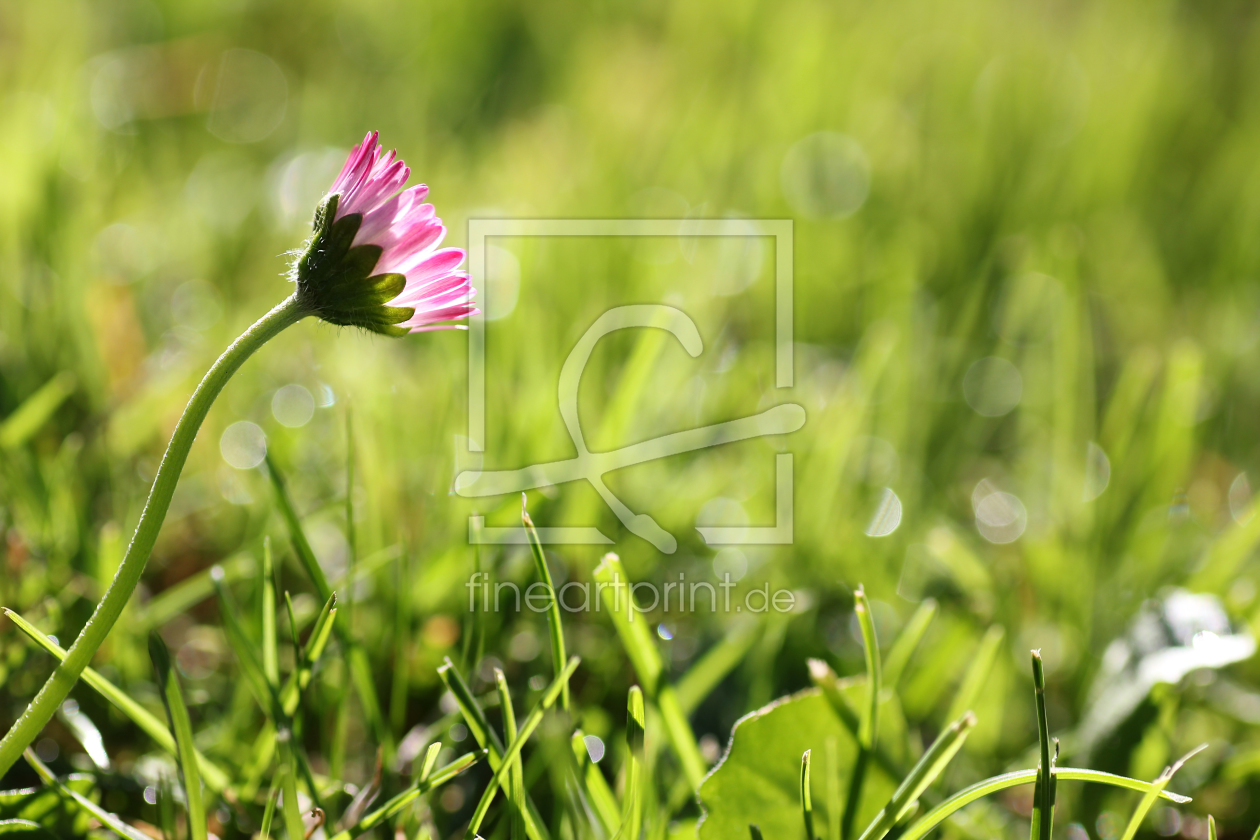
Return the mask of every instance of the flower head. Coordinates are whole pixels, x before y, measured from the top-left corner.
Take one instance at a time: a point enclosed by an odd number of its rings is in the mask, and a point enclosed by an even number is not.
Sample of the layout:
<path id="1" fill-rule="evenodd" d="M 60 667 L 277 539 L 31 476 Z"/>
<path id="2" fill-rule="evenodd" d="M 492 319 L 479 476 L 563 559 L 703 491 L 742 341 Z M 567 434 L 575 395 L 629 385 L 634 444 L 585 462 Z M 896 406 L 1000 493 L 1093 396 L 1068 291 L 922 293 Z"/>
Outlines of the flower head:
<path id="1" fill-rule="evenodd" d="M 461 248 L 439 248 L 447 230 L 431 204 L 423 203 L 428 191 L 424 184 L 402 189 L 411 171 L 393 151 L 383 155 L 376 132 L 371 132 L 352 151 L 329 192 L 315 212 L 313 237 L 294 265 L 293 272 L 301 301 L 323 320 L 340 325 L 356 326 L 389 335 L 459 327 L 447 322 L 478 313 L 471 302 L 475 294 L 466 272 L 459 269 L 466 255 Z"/>

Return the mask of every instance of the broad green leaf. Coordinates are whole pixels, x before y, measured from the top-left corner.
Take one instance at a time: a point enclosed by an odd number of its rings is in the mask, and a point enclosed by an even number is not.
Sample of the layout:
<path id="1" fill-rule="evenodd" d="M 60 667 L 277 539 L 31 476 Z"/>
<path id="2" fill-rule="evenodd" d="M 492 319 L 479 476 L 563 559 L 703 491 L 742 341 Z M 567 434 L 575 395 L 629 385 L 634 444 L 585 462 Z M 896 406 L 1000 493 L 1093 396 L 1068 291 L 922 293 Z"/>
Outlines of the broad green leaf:
<path id="1" fill-rule="evenodd" d="M 813 750 L 814 763 L 836 762 L 837 768 L 814 766 L 812 801 L 815 827 L 830 826 L 830 804 L 821 787 L 831 773 L 846 787 L 858 755 L 857 740 L 818 689 L 810 689 L 779 700 L 737 721 L 725 756 L 700 787 L 699 796 L 705 814 L 699 825 L 700 840 L 720 840 L 748 836 L 749 825 L 757 825 L 766 837 L 798 837 L 801 833 L 801 757 L 806 750 Z M 900 780 L 892 779 L 876 761 L 869 764 L 856 824 L 868 825 L 891 796 Z M 907 765 L 902 752 L 906 737 L 905 723 L 895 699 L 888 698 L 880 705 L 878 742 L 897 751 L 896 760 Z M 854 708 L 860 708 L 867 696 L 864 678 L 840 681 L 839 690 Z"/>

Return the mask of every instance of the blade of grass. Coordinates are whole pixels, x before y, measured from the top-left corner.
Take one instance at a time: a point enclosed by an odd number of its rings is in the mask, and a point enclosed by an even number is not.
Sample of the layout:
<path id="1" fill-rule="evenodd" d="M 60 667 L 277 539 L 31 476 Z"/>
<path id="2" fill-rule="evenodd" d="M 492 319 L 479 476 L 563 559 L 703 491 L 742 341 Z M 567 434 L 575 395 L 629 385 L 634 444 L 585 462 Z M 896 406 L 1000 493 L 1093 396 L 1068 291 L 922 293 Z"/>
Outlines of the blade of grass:
<path id="1" fill-rule="evenodd" d="M 276 630 L 276 593 L 270 541 L 270 537 L 264 537 L 262 567 L 260 576 L 261 592 L 261 610 L 263 641 L 262 647 L 263 655 L 263 672 L 273 691 L 279 689 L 279 672 Z"/>
<path id="2" fill-rule="evenodd" d="M 184 787 L 190 840 L 207 840 L 207 823 L 195 750 L 191 723 L 175 671 L 172 666 L 169 653 L 164 642 L 156 632 L 151 632 L 149 638 L 149 649 L 160 691 L 177 748 L 177 760 Z"/>
<path id="3" fill-rule="evenodd" d="M 693 732 L 673 687 L 663 676 L 663 669 L 659 654 L 651 638 L 646 620 L 635 621 L 629 578 L 616 554 L 610 553 L 605 555 L 593 574 L 598 592 L 647 696 L 654 702 L 661 715 L 667 737 L 693 790 L 697 790 L 707 771 L 707 766 L 701 754 Z M 621 595 L 624 587 L 627 601 L 623 606 Z"/>
<path id="4" fill-rule="evenodd" d="M 620 828 L 620 816 L 614 796 L 597 764 L 591 760 L 585 741 L 585 733 L 579 728 L 571 737 L 571 746 L 576 762 L 576 780 L 586 801 L 590 806 L 604 832 L 604 836 L 611 836 Z"/>
<path id="5" fill-rule="evenodd" d="M 989 627 L 972 657 L 967 670 L 946 716 L 946 720 L 955 720 L 975 705 L 977 699 L 988 680 L 1005 638 L 1005 629 L 998 624 Z"/>
<path id="6" fill-rule="evenodd" d="M 566 666 L 548 688 L 522 724 L 516 736 L 506 748 L 499 767 L 478 804 L 475 810 L 465 834 L 466 840 L 473 840 L 498 789 L 504 786 L 506 774 L 510 771 L 524 744 L 541 722 L 547 710 L 562 696 L 564 687 L 581 660 L 576 656 L 571 658 Z M 511 791 L 505 786 L 504 793 L 511 797 Z"/>
<path id="7" fill-rule="evenodd" d="M 883 671 L 883 683 L 890 687 L 896 687 L 918 648 L 937 611 L 937 602 L 930 598 L 923 601 L 894 641 L 885 660 Z M 951 715 L 946 719 L 954 719 L 957 715 Z"/>
<path id="8" fill-rule="evenodd" d="M 859 720 L 858 733 L 859 748 L 848 788 L 841 832 L 842 837 L 852 837 L 861 801 L 866 772 L 877 745 L 878 719 L 881 685 L 881 664 L 875 627 L 868 600 L 863 587 L 859 585 L 854 595 L 854 607 L 862 637 L 867 679 L 866 690 L 867 700 Z"/>
<path id="9" fill-rule="evenodd" d="M 280 767 L 282 794 L 282 813 L 288 840 L 305 840 L 305 828 L 302 822 L 296 781 L 296 769 L 289 746 L 289 734 L 287 730 L 282 732 L 279 737 L 281 758 Z"/>
<path id="10" fill-rule="evenodd" d="M 613 840 L 639 840 L 642 824 L 642 794 L 644 768 L 645 714 L 642 690 L 637 686 L 632 686 L 628 693 L 626 735 L 628 751 L 625 797 L 623 804 L 622 826 Z"/>
<path id="11" fill-rule="evenodd" d="M 492 771 L 497 773 L 502 766 L 505 748 L 498 736 L 490 726 L 483 711 L 459 671 L 448 657 L 438 669 L 439 676 L 458 704 L 465 723 L 479 745 L 487 751 L 487 759 Z M 549 836 L 535 806 L 526 792 L 526 829 L 531 840 L 549 840 Z M 505 795 L 510 795 L 506 782 L 502 782 Z"/>
<path id="12" fill-rule="evenodd" d="M 114 814 L 105 810 L 89 799 L 63 783 L 37 758 L 32 750 L 29 748 L 24 751 L 23 756 L 27 762 L 35 771 L 44 783 L 53 788 L 64 797 L 70 799 L 80 808 L 124 840 L 153 840 L 151 838 L 128 825 Z"/>
<path id="13" fill-rule="evenodd" d="M 800 780 L 800 796 L 806 840 L 815 840 L 813 820 L 812 794 L 811 789 L 811 750 L 806 750 L 802 756 Z"/>
<path id="14" fill-rule="evenodd" d="M 395 815 L 417 798 L 427 792 L 444 784 L 470 767 L 487 754 L 484 749 L 475 753 L 467 753 L 444 767 L 421 778 L 409 788 L 390 799 L 378 810 L 366 816 L 353 826 L 332 836 L 329 840 L 351 840 L 364 834 Z M 441 745 L 435 744 L 430 748 L 434 757 Z"/>
<path id="15" fill-rule="evenodd" d="M 1038 774 L 1038 770 L 1021 770 L 982 780 L 955 794 L 939 804 L 913 824 L 900 836 L 899 840 L 920 840 L 952 815 L 973 802 L 1002 790 L 1022 785 L 1035 784 Z M 1052 773 L 1057 781 L 1081 781 L 1105 784 L 1119 788 L 1139 791 L 1144 793 L 1153 786 L 1148 782 L 1089 769 L 1055 767 Z M 1163 790 L 1157 794 L 1158 798 L 1178 804 L 1190 803 L 1190 798 Z"/>
<path id="16" fill-rule="evenodd" d="M 280 790 L 274 779 L 267 795 L 266 804 L 261 824 L 259 840 L 269 840 L 277 801 L 280 795 Z"/>
<path id="17" fill-rule="evenodd" d="M 519 755 L 512 759 L 509 780 L 511 792 L 508 798 L 511 811 L 511 824 L 509 836 L 512 840 L 524 840 L 525 835 L 524 824 L 524 815 L 525 811 L 523 765 Z M 500 706 L 503 718 L 504 740 L 509 744 L 516 740 L 518 734 L 513 706 L 505 675 L 501 669 L 496 668 L 494 672 L 499 696 Z"/>
<path id="18" fill-rule="evenodd" d="M 758 825 L 750 824 L 749 829 L 751 840 L 763 840 L 763 836 Z"/>
<path id="19" fill-rule="evenodd" d="M 969 731 L 975 724 L 975 717 L 969 712 L 948 727 L 927 750 L 894 792 L 889 801 L 862 834 L 859 840 L 881 840 L 897 823 L 911 812 L 920 797 L 951 761 L 963 744 Z"/>
<path id="20" fill-rule="evenodd" d="M 1053 788 L 1050 782 L 1051 764 L 1050 755 L 1051 751 L 1045 700 L 1044 666 L 1039 651 L 1032 651 L 1031 655 L 1036 704 L 1040 755 L 1037 779 L 1035 786 L 1030 835 L 1031 840 L 1051 840 L 1053 820 Z"/>
<path id="21" fill-rule="evenodd" d="M 533 522 L 526 508 L 527 496 L 522 492 L 522 521 L 531 549 L 537 575 L 546 586 L 547 614 L 554 671 L 558 674 L 564 669 L 567 659 L 559 603 L 547 562 Z M 570 706 L 570 693 L 567 683 L 563 688 L 561 699 L 561 708 L 567 711 Z"/>
<path id="22" fill-rule="evenodd" d="M 1133 840 L 1143 821 L 1161 792 L 1165 789 L 1175 775 L 1187 761 L 1206 748 L 1208 744 L 1202 744 L 1183 756 L 1171 765 L 1167 766 L 1151 784 L 1149 788 L 1140 800 L 1131 817 L 1122 836 L 1121 840 Z"/>
<path id="23" fill-rule="evenodd" d="M 430 774 L 432 773 L 441 750 L 441 742 L 435 742 L 428 747 L 417 779 L 422 782 L 429 778 Z"/>

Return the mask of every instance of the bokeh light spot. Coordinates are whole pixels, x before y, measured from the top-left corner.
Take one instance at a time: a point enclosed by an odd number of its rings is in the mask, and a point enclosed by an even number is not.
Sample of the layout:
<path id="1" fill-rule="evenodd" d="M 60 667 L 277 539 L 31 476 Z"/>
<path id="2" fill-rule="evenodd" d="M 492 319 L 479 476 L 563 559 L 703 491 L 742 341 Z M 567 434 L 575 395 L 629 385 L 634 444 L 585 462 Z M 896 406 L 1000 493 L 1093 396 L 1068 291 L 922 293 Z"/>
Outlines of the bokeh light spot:
<path id="1" fill-rule="evenodd" d="M 267 450 L 266 435 L 259 426 L 249 421 L 239 421 L 227 427 L 220 440 L 220 449 L 222 457 L 228 464 L 237 469 L 244 470 L 255 468 L 264 460 Z"/>
<path id="2" fill-rule="evenodd" d="M 273 415 L 278 422 L 287 427 L 298 428 L 309 422 L 314 414 L 315 400 L 310 391 L 302 385 L 294 383 L 279 388 L 273 396 L 271 406 Z"/>
<path id="3" fill-rule="evenodd" d="M 850 136 L 833 132 L 819 132 L 800 139 L 786 154 L 781 167 L 781 188 L 788 203 L 795 212 L 808 218 L 825 219 L 845 218 L 856 212 L 866 200 L 870 186 L 870 167 L 861 145 Z"/>
<path id="4" fill-rule="evenodd" d="M 968 405 L 979 414 L 989 417 L 1003 416 L 1015 408 L 1022 398 L 1023 384 L 1019 370 L 1010 362 L 998 357 L 985 357 L 972 364 L 963 378 L 963 394 Z"/>

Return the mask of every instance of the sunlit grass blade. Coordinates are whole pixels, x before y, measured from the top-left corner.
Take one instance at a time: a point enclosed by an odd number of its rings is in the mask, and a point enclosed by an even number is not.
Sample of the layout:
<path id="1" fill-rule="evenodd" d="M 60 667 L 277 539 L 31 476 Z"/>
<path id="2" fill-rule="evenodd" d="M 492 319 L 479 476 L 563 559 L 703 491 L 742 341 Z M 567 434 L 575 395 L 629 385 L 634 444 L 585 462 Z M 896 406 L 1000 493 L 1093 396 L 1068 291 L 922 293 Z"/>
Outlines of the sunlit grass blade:
<path id="1" fill-rule="evenodd" d="M 1150 810 L 1161 792 L 1165 789 L 1175 775 L 1187 761 L 1206 748 L 1208 744 L 1202 744 L 1183 756 L 1172 764 L 1166 767 L 1152 783 L 1140 800 L 1131 817 L 1120 840 L 1133 840 Z"/>
<path id="2" fill-rule="evenodd" d="M 309 686 L 313 670 L 325 651 L 336 621 L 337 611 L 335 594 L 329 596 L 315 622 L 306 644 L 301 650 L 295 671 L 287 678 L 279 694 L 280 703 L 285 715 L 291 716 L 295 713 L 301 693 Z M 291 602 L 286 594 L 291 623 L 293 617 Z"/>
<path id="3" fill-rule="evenodd" d="M 1218 840 L 1218 837 L 1216 823 L 1213 815 L 1208 815 L 1208 840 Z"/>
<path id="4" fill-rule="evenodd" d="M 702 657 L 677 681 L 675 688 L 679 706 L 683 713 L 689 715 L 710 695 L 727 675 L 742 661 L 758 638 L 759 621 L 740 624 Z"/>
<path id="5" fill-rule="evenodd" d="M 598 766 L 590 757 L 585 740 L 585 733 L 579 728 L 571 737 L 571 746 L 576 764 L 576 781 L 606 836 L 611 836 L 620 828 L 620 817 L 615 797 Z"/>
<path id="6" fill-rule="evenodd" d="M 1001 650 L 1005 637 L 1005 629 L 999 625 L 989 627 L 971 658 L 969 666 L 947 713 L 946 720 L 956 720 L 974 706 L 988 680 L 993 667 Z"/>
<path id="7" fill-rule="evenodd" d="M 263 637 L 262 646 L 263 659 L 262 664 L 264 674 L 273 691 L 279 690 L 279 672 L 276 627 L 276 591 L 270 541 L 270 537 L 264 537 L 262 566 L 260 576 L 260 597 L 261 621 Z"/>
<path id="8" fill-rule="evenodd" d="M 918 648 L 937 611 L 937 602 L 930 598 L 921 603 L 894 641 L 885 660 L 883 670 L 883 681 L 886 686 L 896 687 Z M 948 719 L 953 719 L 957 715 L 950 715 Z"/>
<path id="9" fill-rule="evenodd" d="M 441 751 L 441 742 L 433 742 L 427 749 L 417 779 L 422 782 L 428 779 L 436 765 L 437 760 Z"/>
<path id="10" fill-rule="evenodd" d="M 1031 655 L 1035 694 L 1040 754 L 1037 779 L 1035 786 L 1030 835 L 1031 840 L 1051 840 L 1053 821 L 1054 798 L 1050 775 L 1052 769 L 1051 760 L 1051 749 L 1045 700 L 1044 666 L 1039 651 L 1032 651 Z"/>
<path id="11" fill-rule="evenodd" d="M 645 733 L 645 713 L 642 690 L 637 686 L 632 686 L 628 693 L 626 735 L 628 750 L 625 793 L 621 827 L 613 840 L 638 840 L 641 832 L 643 812 L 643 780 L 645 753 L 644 749 Z"/>
<path id="12" fill-rule="evenodd" d="M 600 596 L 644 691 L 660 712 L 667 737 L 693 790 L 698 789 L 707 769 L 693 732 L 673 687 L 663 676 L 662 664 L 645 619 L 635 620 L 635 608 L 630 602 L 630 581 L 617 555 L 610 553 L 605 555 L 593 574 Z"/>
<path id="13" fill-rule="evenodd" d="M 62 796 L 71 800 L 81 809 L 90 815 L 115 834 L 125 840 L 153 840 L 151 838 L 128 825 L 116 815 L 102 808 L 55 777 L 51 770 L 38 759 L 30 748 L 24 751 L 23 756 L 27 762 L 35 771 L 44 783 L 57 790 Z"/>
<path id="14" fill-rule="evenodd" d="M 208 830 L 191 723 L 175 671 L 165 644 L 156 632 L 151 632 L 149 638 L 149 650 L 157 678 L 157 682 L 177 748 L 177 759 L 184 787 L 190 840 L 206 840 Z"/>
<path id="15" fill-rule="evenodd" d="M 861 802 L 867 769 L 877 747 L 880 696 L 882 679 L 881 672 L 881 661 L 875 627 L 869 603 L 863 587 L 859 585 L 854 595 L 854 608 L 862 635 L 866 676 L 866 703 L 860 715 L 857 736 L 859 747 L 847 793 L 841 832 L 842 837 L 852 837 Z"/>
<path id="16" fill-rule="evenodd" d="M 889 801 L 862 834 L 859 840 L 881 840 L 900 821 L 910 813 L 924 792 L 936 779 L 958 752 L 965 740 L 969 731 L 975 724 L 975 716 L 968 712 L 942 732 L 898 786 Z"/>
<path id="17" fill-rule="evenodd" d="M 861 630 L 867 678 L 867 702 L 862 714 L 859 732 L 859 740 L 865 749 L 870 750 L 875 747 L 877 738 L 881 682 L 881 663 L 876 632 L 870 605 L 863 587 L 860 584 L 855 594 L 855 610 Z"/>
<path id="18" fill-rule="evenodd" d="M 400 812 L 418 797 L 431 790 L 441 786 L 466 770 L 486 755 L 486 751 L 482 750 L 475 753 L 468 753 L 442 768 L 425 775 L 409 788 L 390 799 L 380 808 L 364 817 L 352 827 L 334 834 L 329 840 L 351 840 L 368 832 Z M 435 744 L 431 749 L 434 756 L 439 745 Z"/>
<path id="19" fill-rule="evenodd" d="M 536 574 L 546 587 L 547 607 L 547 617 L 554 672 L 558 674 L 564 669 L 567 659 L 560 609 L 551 574 L 537 532 L 526 508 L 526 496 L 522 493 L 522 522 L 527 535 L 535 565 Z M 570 705 L 570 693 L 567 683 L 563 688 L 561 696 L 561 708 L 568 710 Z"/>
<path id="20" fill-rule="evenodd" d="M 815 840 L 811 784 L 811 750 L 807 750 L 802 754 L 800 781 L 800 797 L 806 840 Z"/>
<path id="21" fill-rule="evenodd" d="M 466 840 L 476 837 L 478 829 L 487 812 L 497 790 L 501 787 L 508 796 L 512 796 L 510 788 L 505 786 L 506 776 L 513 766 L 524 744 L 531 736 L 544 717 L 545 713 L 562 695 L 564 687 L 580 662 L 580 658 L 575 656 L 570 659 L 566 666 L 549 686 L 521 725 L 516 736 L 505 749 L 500 764 L 474 812 L 465 835 Z"/>
<path id="22" fill-rule="evenodd" d="M 305 830 L 302 820 L 296 781 L 297 771 L 289 744 L 290 733 L 286 730 L 279 735 L 280 747 L 280 757 L 279 772 L 281 776 L 282 799 L 281 803 L 282 815 L 288 840 L 298 840 L 305 837 Z"/>
<path id="23" fill-rule="evenodd" d="M 497 774 L 502 766 L 505 748 L 499 737 L 490 726 L 484 712 L 453 662 L 448 657 L 438 669 L 438 673 L 444 684 L 455 699 L 469 731 L 480 746 L 487 751 L 487 759 L 492 771 Z M 531 840 L 549 840 L 549 835 L 532 801 L 526 792 L 526 829 Z M 501 779 L 500 785 L 505 795 L 510 795 L 506 780 Z"/>
<path id="24" fill-rule="evenodd" d="M 77 705 L 76 701 L 68 700 L 57 710 L 57 718 L 61 721 L 80 744 L 96 768 L 100 770 L 111 770 L 111 764 L 104 746 L 104 739 L 98 727 Z"/>
<path id="25" fill-rule="evenodd" d="M 523 764 L 518 754 L 511 762 L 509 781 L 511 792 L 509 798 L 511 813 L 511 828 L 509 836 L 512 840 L 523 840 L 525 836 L 524 825 L 524 815 L 525 809 Z M 510 744 L 517 739 L 517 728 L 514 710 L 505 675 L 501 669 L 496 668 L 494 672 L 503 722 L 505 742 Z"/>
<path id="26" fill-rule="evenodd" d="M 970 786 L 946 799 L 914 823 L 900 836 L 898 840 L 920 840 L 956 812 L 976 801 L 999 791 L 1022 785 L 1035 784 L 1038 774 L 1038 770 L 1021 770 L 986 779 Z M 1053 773 L 1056 781 L 1080 781 L 1098 783 L 1145 793 L 1153 787 L 1148 782 L 1089 769 L 1055 767 Z M 1158 792 L 1157 797 L 1176 804 L 1185 804 L 1191 801 L 1188 797 L 1162 790 Z"/>
<path id="27" fill-rule="evenodd" d="M 259 840 L 269 840 L 277 802 L 280 795 L 280 789 L 274 780 L 267 794 L 266 803 L 260 829 Z"/>

